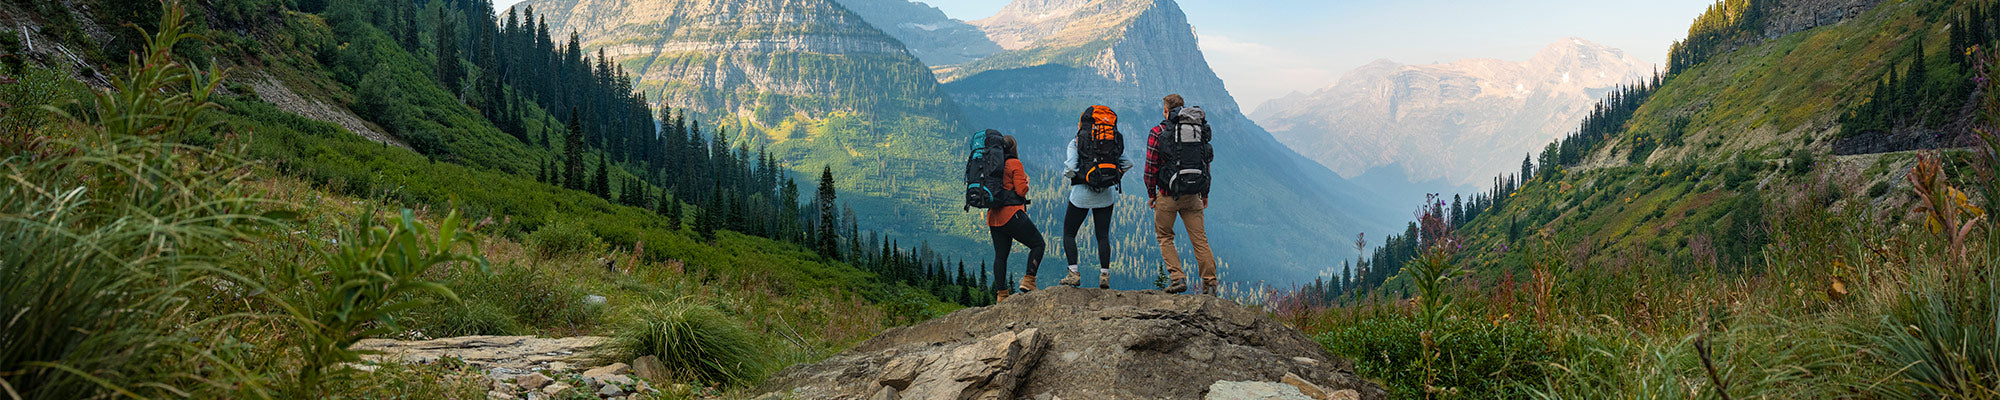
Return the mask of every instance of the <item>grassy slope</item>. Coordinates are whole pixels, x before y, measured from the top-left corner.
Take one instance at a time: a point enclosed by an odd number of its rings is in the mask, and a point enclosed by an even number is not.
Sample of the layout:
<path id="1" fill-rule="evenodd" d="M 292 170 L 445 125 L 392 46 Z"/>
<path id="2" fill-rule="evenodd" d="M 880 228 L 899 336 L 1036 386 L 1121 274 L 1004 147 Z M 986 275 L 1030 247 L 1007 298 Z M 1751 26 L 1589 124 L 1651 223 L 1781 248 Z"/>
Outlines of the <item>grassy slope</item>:
<path id="1" fill-rule="evenodd" d="M 439 277 L 462 293 L 463 305 L 435 305 L 411 311 L 405 336 L 472 334 L 610 335 L 617 322 L 635 317 L 619 310 L 655 303 L 690 302 L 714 307 L 760 335 L 768 336 L 768 365 L 777 366 L 824 357 L 890 326 L 948 312 L 952 307 L 918 291 L 881 284 L 873 274 L 843 263 L 830 262 L 799 246 L 723 231 L 714 243 L 704 243 L 651 211 L 617 205 L 588 194 L 543 184 L 524 174 L 548 154 L 492 127 L 475 111 L 449 98 L 419 67 L 392 67 L 383 69 L 404 88 L 404 98 L 420 109 L 422 125 L 446 133 L 449 156 L 432 160 L 405 149 L 371 142 L 333 125 L 290 114 L 252 97 L 223 98 L 220 118 L 240 132 L 251 132 L 250 156 L 274 168 L 262 172 L 270 197 L 300 206 L 306 211 L 294 228 L 301 232 L 262 244 L 250 257 L 277 264 L 315 259 L 309 249 L 342 229 L 363 203 L 434 210 L 453 206 L 488 220 L 484 250 L 497 264 L 495 276 L 439 270 Z M 311 48 L 268 45 L 256 50 L 235 49 L 236 77 L 274 76 L 304 94 L 334 101 L 353 99 L 334 68 L 323 66 L 303 52 Z M 518 238 L 556 221 L 578 223 L 617 250 L 540 260 Z M 279 38 L 266 44 L 308 42 L 336 35 L 316 15 L 286 14 L 284 27 L 261 33 Z M 351 32 L 344 44 L 375 41 L 383 64 L 413 66 L 420 61 L 383 40 L 379 30 Z M 356 383 L 355 391 L 385 390 L 392 393 L 454 382 L 386 379 L 388 387 Z M 608 307 L 594 308 L 577 305 L 586 293 L 609 297 Z M 531 288 L 554 296 L 541 302 L 523 301 L 517 288 Z M 593 259 L 616 259 L 630 274 L 609 274 Z M 536 132 L 548 115 L 531 105 L 528 129 Z"/>
<path id="2" fill-rule="evenodd" d="M 1993 333 L 1965 333 L 1927 349 L 1909 343 L 1939 339 L 1938 326 L 1989 326 L 2000 297 L 1985 285 L 1949 286 L 1939 283 L 1966 278 L 1937 236 L 1911 226 L 1911 188 L 1901 180 L 1915 158 L 1911 153 L 1794 157 L 1794 148 L 1824 155 L 1837 132 L 1836 116 L 1865 95 L 1916 35 L 1931 35 L 1927 43 L 1944 43 L 1944 25 L 1923 15 L 1952 15 L 1969 7 L 1958 3 L 1889 1 L 1859 18 L 1743 48 L 1676 76 L 1644 105 L 1628 127 L 1581 167 L 1528 182 L 1500 210 L 1484 214 L 1457 232 L 1468 243 L 1453 264 L 1471 270 L 1469 280 L 1457 280 L 1450 320 L 1433 327 L 1416 322 L 1413 304 L 1379 298 L 1325 311 L 1275 305 L 1279 315 L 1318 337 L 1333 352 L 1358 359 L 1361 374 L 1382 380 L 1401 396 L 1422 396 L 1426 384 L 1472 397 L 1599 398 L 1711 398 L 1724 388 L 1736 398 L 1931 398 L 1940 380 L 1918 372 L 1957 362 L 1973 381 L 1992 379 L 1995 365 L 1982 349 Z M 1740 202 L 1751 191 L 1761 192 L 1761 216 L 1751 219 L 1768 233 L 1771 244 L 1747 262 L 1716 260 L 1708 248 L 1729 240 L 1727 227 L 1745 212 Z M 1634 138 L 1655 137 L 1679 116 L 1692 121 L 1684 146 L 1661 149 L 1640 166 L 1626 163 Z M 1993 183 L 1967 179 L 1976 172 L 1963 152 L 1947 152 L 1946 171 L 1961 188 Z M 1992 398 L 1991 384 L 1946 389 L 1972 398 Z M 1410 293 L 1409 275 L 1398 275 L 1380 291 Z M 1991 243 L 1973 248 L 1973 260 L 1988 260 L 2000 249 Z M 1946 313 L 1934 307 L 1951 298 L 1964 300 Z"/>
<path id="3" fill-rule="evenodd" d="M 1862 196 L 1874 183 L 1894 183 L 1911 158 L 1898 155 L 1822 156 L 1813 175 L 1787 171 L 1792 148 L 1825 154 L 1838 133 L 1836 117 L 1850 106 L 1861 102 L 1898 53 L 1906 53 L 1915 34 L 1933 34 L 1927 43 L 1943 43 L 1942 22 L 1932 23 L 1922 15 L 1950 5 L 1891 1 L 1856 19 L 1757 44 L 1714 59 L 1673 78 L 1638 111 L 1625 132 L 1554 182 L 1538 178 L 1514 194 L 1501 212 L 1485 214 L 1461 230 L 1477 249 L 1506 248 L 1510 221 L 1518 221 L 1524 232 L 1546 229 L 1562 233 L 1572 241 L 1590 242 L 1601 262 L 1623 249 L 1651 249 L 1687 257 L 1686 241 L 1692 236 L 1711 233 L 1745 187 L 1727 183 L 1730 173 L 1748 173 L 1750 185 L 1778 192 L 1776 198 L 1790 200 L 1807 193 L 1824 196 L 1830 187 L 1845 195 Z M 1643 166 L 1625 162 L 1637 137 L 1660 138 L 1670 121 L 1683 116 L 1691 121 L 1683 145 L 1656 149 Z M 1522 272 L 1520 258 L 1497 252 L 1475 256 L 1476 261 Z M 1857 197 L 1852 200 L 1872 205 L 1877 199 Z M 1876 210 L 1886 210 L 1890 204 L 1877 204 Z M 1940 59 L 1934 68 L 1947 68 Z"/>

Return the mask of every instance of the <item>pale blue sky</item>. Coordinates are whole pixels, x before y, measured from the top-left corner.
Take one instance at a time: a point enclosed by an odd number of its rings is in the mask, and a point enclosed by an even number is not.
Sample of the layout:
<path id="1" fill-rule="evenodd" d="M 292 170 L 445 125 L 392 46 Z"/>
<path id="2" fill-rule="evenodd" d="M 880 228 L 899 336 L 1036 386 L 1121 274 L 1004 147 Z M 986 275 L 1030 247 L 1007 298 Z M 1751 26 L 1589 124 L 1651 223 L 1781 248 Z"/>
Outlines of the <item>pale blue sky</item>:
<path id="1" fill-rule="evenodd" d="M 1468 58 L 1526 59 L 1547 44 L 1572 35 L 1625 50 L 1641 60 L 1660 65 L 1671 42 L 1684 36 L 1691 21 L 1715 0 L 1646 0 L 1624 1 L 1584 0 L 1178 0 L 1202 39 L 1202 47 L 1210 63 L 1246 110 L 1294 90 L 1308 92 L 1330 84 L 1342 73 L 1379 58 L 1410 64 L 1422 64 Z M 954 18 L 972 20 L 988 17 L 1012 0 L 920 0 L 941 9 Z M 503 8 L 520 0 L 498 0 L 496 5 Z"/>

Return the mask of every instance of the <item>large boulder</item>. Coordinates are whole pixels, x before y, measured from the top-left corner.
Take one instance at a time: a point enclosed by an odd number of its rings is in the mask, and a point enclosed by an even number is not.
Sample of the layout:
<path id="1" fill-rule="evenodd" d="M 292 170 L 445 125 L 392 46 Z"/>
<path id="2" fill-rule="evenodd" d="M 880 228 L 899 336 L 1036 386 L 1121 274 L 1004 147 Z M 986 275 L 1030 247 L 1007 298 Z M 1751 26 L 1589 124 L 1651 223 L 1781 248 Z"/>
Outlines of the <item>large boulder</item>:
<path id="1" fill-rule="evenodd" d="M 1061 287 L 1014 296 L 995 306 L 965 309 L 918 325 L 892 329 L 819 363 L 795 365 L 781 371 L 757 388 L 769 398 L 866 399 L 888 396 L 913 399 L 1112 399 L 1116 398 L 1203 399 L 1217 382 L 1281 382 L 1291 377 L 1330 391 L 1352 391 L 1361 399 L 1386 399 L 1383 388 L 1354 376 L 1351 362 L 1334 358 L 1301 333 L 1265 317 L 1263 313 L 1209 296 L 1163 294 L 1157 291 L 1118 291 Z"/>

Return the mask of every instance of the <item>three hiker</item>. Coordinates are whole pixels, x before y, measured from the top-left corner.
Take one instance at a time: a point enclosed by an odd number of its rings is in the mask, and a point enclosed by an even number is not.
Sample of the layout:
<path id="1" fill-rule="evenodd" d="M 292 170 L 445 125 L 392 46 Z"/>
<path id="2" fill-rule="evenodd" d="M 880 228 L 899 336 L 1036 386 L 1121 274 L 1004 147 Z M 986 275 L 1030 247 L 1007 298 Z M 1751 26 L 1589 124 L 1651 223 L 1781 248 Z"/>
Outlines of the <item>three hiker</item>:
<path id="1" fill-rule="evenodd" d="M 1152 129 L 1147 141 L 1145 180 L 1150 208 L 1155 209 L 1155 230 L 1171 283 L 1165 290 L 1169 293 L 1185 293 L 1187 285 L 1174 244 L 1176 219 L 1182 220 L 1194 245 L 1204 293 L 1214 295 L 1218 286 L 1215 262 L 1204 230 L 1203 217 L 1209 194 L 1209 166 L 1213 158 L 1210 130 L 1200 107 L 1187 106 L 1178 94 L 1163 97 L 1163 121 Z M 1090 217 L 1097 246 L 1099 271 L 1098 288 L 1109 289 L 1109 231 L 1117 195 L 1113 191 L 1133 164 L 1124 155 L 1124 140 L 1117 130 L 1117 116 L 1109 107 L 1100 105 L 1088 107 L 1080 116 L 1077 136 L 1069 143 L 1063 175 L 1071 181 L 1063 228 L 1064 248 L 1070 271 L 1059 283 L 1074 287 L 1082 285 L 1078 269 L 1076 236 L 1086 216 Z M 1015 241 L 1029 247 L 1026 273 L 1014 289 L 1024 293 L 1037 289 L 1036 278 L 1045 245 L 1039 232 L 1025 211 L 1029 184 L 1015 138 L 990 129 L 974 134 L 966 169 L 966 206 L 988 209 L 986 221 L 993 239 L 996 301 L 1003 300 L 1012 293 L 1007 287 L 1008 259 Z"/>

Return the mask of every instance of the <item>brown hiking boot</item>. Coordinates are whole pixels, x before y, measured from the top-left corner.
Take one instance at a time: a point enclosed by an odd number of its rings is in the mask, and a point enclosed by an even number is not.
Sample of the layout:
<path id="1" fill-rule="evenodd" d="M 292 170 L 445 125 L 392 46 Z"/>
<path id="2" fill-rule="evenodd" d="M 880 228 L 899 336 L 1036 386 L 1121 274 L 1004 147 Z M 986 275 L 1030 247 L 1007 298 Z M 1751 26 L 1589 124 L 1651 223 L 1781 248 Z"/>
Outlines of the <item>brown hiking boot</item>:
<path id="1" fill-rule="evenodd" d="M 1059 281 L 1059 285 L 1074 287 L 1080 287 L 1081 279 L 1079 272 L 1072 270 L 1064 278 Z"/>
<path id="2" fill-rule="evenodd" d="M 1028 275 L 1021 278 L 1019 285 L 1016 289 L 1023 294 L 1039 289 L 1036 283 L 1036 277 L 1033 275 Z"/>
<path id="3" fill-rule="evenodd" d="M 996 296 L 995 303 L 998 303 L 1007 299 L 1010 295 L 1010 291 L 1004 290 L 996 290 Z"/>
<path id="4" fill-rule="evenodd" d="M 1175 294 L 1186 292 L 1188 288 L 1184 279 L 1179 280 L 1173 280 L 1164 290 L 1166 293 Z"/>
<path id="5" fill-rule="evenodd" d="M 1101 289 L 1110 289 L 1109 280 L 1110 278 L 1109 269 L 1101 269 L 1099 277 L 1101 283 L 1097 286 Z"/>
<path id="6" fill-rule="evenodd" d="M 1218 289 L 1219 283 L 1213 280 L 1205 280 L 1202 284 L 1202 293 L 1207 295 L 1219 297 Z"/>

